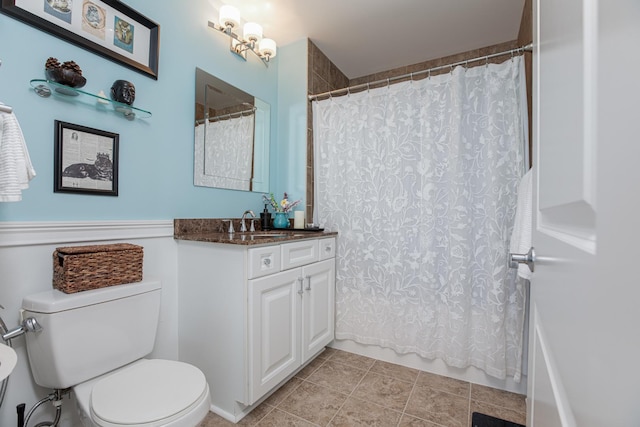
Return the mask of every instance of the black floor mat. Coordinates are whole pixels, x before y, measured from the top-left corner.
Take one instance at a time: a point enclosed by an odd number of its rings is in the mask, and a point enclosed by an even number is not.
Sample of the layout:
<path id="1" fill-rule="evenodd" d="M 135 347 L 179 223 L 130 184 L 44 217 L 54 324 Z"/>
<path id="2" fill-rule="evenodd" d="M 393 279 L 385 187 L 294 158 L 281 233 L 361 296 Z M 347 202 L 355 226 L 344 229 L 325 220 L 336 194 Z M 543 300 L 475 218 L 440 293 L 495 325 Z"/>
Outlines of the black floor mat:
<path id="1" fill-rule="evenodd" d="M 523 425 L 507 421 L 476 412 L 472 413 L 472 427 L 525 427 Z"/>

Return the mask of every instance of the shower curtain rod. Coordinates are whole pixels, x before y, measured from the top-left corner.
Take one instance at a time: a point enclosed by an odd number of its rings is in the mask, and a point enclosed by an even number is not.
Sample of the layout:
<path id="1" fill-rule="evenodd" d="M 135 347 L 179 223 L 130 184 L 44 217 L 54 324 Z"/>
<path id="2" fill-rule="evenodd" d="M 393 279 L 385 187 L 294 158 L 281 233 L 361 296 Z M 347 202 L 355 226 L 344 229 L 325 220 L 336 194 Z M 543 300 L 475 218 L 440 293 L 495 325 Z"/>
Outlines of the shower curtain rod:
<path id="1" fill-rule="evenodd" d="M 533 44 L 528 44 L 528 45 L 501 52 L 461 61 L 411 73 L 409 73 L 398 76 L 357 85 L 325 92 L 318 94 L 309 95 L 308 98 L 311 101 L 316 101 L 320 98 L 325 97 L 329 97 L 340 94 L 341 95 L 349 94 L 353 90 L 368 88 L 368 89 L 372 86 L 384 83 L 390 84 L 408 77 L 412 80 L 414 76 L 427 73 L 430 77 L 431 72 L 448 68 L 452 69 L 457 66 L 462 65 L 466 65 L 471 62 L 476 62 L 496 57 L 507 55 L 523 54 L 525 52 L 532 52 L 533 48 Z"/>
<path id="2" fill-rule="evenodd" d="M 208 118 L 209 122 L 216 121 L 233 118 L 236 114 L 238 118 L 245 115 L 245 114 L 248 116 L 254 113 L 257 108 L 257 107 L 252 108 L 254 109 L 245 110 L 238 112 L 224 114 Z M 205 123 L 207 119 L 198 119 L 200 120 L 196 120 L 196 125 Z"/>

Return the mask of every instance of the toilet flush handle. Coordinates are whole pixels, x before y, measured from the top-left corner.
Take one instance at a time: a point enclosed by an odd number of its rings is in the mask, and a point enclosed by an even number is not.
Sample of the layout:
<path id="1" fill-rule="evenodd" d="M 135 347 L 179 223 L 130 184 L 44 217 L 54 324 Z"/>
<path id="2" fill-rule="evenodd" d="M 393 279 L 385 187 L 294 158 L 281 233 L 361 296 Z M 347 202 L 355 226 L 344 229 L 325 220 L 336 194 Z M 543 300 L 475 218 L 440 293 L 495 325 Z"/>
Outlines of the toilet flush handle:
<path id="1" fill-rule="evenodd" d="M 9 340 L 24 334 L 28 332 L 37 332 L 42 330 L 42 326 L 38 323 L 36 319 L 32 317 L 28 317 L 23 321 L 21 325 L 1 335 L 2 339 L 6 342 Z"/>

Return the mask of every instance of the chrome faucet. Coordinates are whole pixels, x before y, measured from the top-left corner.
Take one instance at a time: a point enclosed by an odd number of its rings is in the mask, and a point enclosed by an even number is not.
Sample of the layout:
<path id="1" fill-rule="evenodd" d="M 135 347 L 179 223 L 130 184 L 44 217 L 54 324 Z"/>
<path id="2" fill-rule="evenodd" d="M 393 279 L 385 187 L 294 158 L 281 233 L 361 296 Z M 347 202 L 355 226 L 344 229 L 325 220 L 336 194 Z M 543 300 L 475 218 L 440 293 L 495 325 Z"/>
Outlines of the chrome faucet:
<path id="1" fill-rule="evenodd" d="M 251 220 L 250 230 L 248 231 L 254 232 L 255 228 L 254 224 L 256 217 L 255 213 L 251 210 L 248 210 L 243 213 L 241 220 L 241 227 L 240 231 L 242 232 L 246 232 L 247 230 L 245 220 L 247 218 L 247 214 L 251 216 L 250 220 Z"/>

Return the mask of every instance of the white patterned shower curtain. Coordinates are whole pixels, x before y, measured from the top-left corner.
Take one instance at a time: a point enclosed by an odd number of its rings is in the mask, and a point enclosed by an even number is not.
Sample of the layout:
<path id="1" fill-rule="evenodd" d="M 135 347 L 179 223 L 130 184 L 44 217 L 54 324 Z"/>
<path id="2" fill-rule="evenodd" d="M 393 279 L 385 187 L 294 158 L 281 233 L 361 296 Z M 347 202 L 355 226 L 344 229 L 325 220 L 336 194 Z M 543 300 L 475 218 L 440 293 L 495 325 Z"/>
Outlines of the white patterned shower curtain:
<path id="1" fill-rule="evenodd" d="M 509 376 L 521 380 L 525 294 L 524 283 L 515 279 L 515 270 L 508 268 L 507 257 L 516 204 L 516 191 L 524 169 L 523 162 L 526 140 L 526 100 L 523 95 L 525 80 L 520 56 L 499 64 L 490 64 L 466 69 L 460 66 L 449 73 L 312 103 L 315 152 L 315 221 L 338 233 L 336 299 L 336 338 L 393 349 L 398 353 L 415 353 L 427 359 L 439 358 L 455 368 L 474 366 L 501 380 Z"/>
<path id="2" fill-rule="evenodd" d="M 196 185 L 206 185 L 230 189 L 245 190 L 251 190 L 253 158 L 254 126 L 254 114 L 251 114 L 197 125 L 195 129 L 195 150 L 196 168 L 202 168 L 202 174 L 196 174 Z"/>

